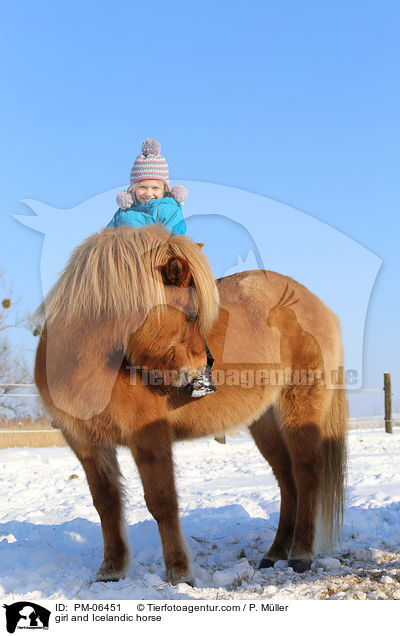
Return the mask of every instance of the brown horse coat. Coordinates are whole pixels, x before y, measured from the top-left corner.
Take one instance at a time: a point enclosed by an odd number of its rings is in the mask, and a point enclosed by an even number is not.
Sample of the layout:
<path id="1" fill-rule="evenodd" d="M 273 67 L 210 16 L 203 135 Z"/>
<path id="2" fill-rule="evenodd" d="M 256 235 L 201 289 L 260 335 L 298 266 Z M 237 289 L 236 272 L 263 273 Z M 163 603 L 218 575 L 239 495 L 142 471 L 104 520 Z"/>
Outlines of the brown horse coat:
<path id="1" fill-rule="evenodd" d="M 343 503 L 347 407 L 342 384 L 342 347 L 337 318 L 314 294 L 292 279 L 273 272 L 255 271 L 240 273 L 214 282 L 207 262 L 199 247 L 185 237 L 174 236 L 156 226 L 144 229 L 122 228 L 94 235 L 75 251 L 67 268 L 41 309 L 47 320 L 37 352 L 35 379 L 43 401 L 83 464 L 94 501 L 102 522 L 105 558 L 97 577 L 108 581 L 126 574 L 128 547 L 121 531 L 123 517 L 115 445 L 130 446 L 140 473 L 148 507 L 159 525 L 168 581 L 190 580 L 189 560 L 179 526 L 171 450 L 172 441 L 216 434 L 247 427 L 273 470 L 281 490 L 281 514 L 276 539 L 260 565 L 265 568 L 279 559 L 288 559 L 295 570 L 302 571 L 311 566 L 317 514 L 320 509 L 326 540 L 330 541 L 340 526 Z M 215 361 L 213 370 L 218 392 L 201 399 L 191 399 L 185 386 L 205 364 L 203 329 Z"/>

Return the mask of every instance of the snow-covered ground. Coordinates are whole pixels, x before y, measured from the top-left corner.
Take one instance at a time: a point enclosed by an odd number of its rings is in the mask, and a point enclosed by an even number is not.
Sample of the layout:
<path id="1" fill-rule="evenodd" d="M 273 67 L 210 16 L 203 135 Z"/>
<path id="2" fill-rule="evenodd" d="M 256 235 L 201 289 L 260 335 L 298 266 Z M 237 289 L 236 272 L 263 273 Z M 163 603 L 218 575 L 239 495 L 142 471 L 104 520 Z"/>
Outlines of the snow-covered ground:
<path id="1" fill-rule="evenodd" d="M 93 578 L 102 560 L 102 538 L 98 517 L 92 503 L 82 468 L 69 448 L 15 449 L 0 450 L 0 596 L 3 601 L 30 599 L 231 599 L 400 599 L 400 429 L 396 428 L 393 435 L 374 429 L 351 430 L 349 434 L 349 471 L 343 542 L 328 558 L 315 560 L 312 571 L 298 575 L 282 561 L 273 569 L 257 570 L 256 566 L 273 539 L 279 515 L 279 492 L 271 471 L 246 433 L 228 438 L 225 446 L 211 439 L 182 443 L 175 445 L 176 473 L 183 529 L 192 553 L 196 586 L 182 584 L 174 587 L 164 582 L 161 548 L 156 524 L 146 509 L 136 468 L 128 451 L 122 448 L 119 455 L 128 497 L 126 513 L 132 557 L 128 578 L 114 583 L 96 583 Z"/>

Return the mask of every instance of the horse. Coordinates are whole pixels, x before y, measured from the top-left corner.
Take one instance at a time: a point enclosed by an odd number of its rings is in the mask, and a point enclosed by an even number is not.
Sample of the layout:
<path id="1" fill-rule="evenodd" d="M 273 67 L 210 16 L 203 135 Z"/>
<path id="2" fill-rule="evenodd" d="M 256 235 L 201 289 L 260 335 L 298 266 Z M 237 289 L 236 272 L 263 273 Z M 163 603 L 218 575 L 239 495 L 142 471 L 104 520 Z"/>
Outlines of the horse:
<path id="1" fill-rule="evenodd" d="M 182 582 L 193 583 L 189 554 L 180 528 L 171 445 L 176 441 L 247 430 L 270 465 L 281 492 L 280 517 L 275 538 L 258 567 L 272 567 L 277 560 L 285 560 L 298 574 L 309 569 L 315 556 L 316 525 L 320 522 L 326 546 L 331 546 L 340 535 L 343 514 L 346 453 L 347 403 L 343 381 L 343 358 L 339 319 L 320 299 L 295 280 L 275 272 L 255 270 L 235 274 L 215 280 L 201 245 L 182 235 L 174 235 L 158 224 L 143 228 L 105 229 L 89 237 L 72 252 L 69 262 L 36 313 L 44 321 L 35 361 L 35 381 L 44 404 L 82 464 L 102 529 L 105 556 L 95 580 L 114 581 L 126 576 L 129 563 L 129 547 L 124 533 L 123 502 L 116 448 L 123 445 L 130 449 L 139 471 L 147 507 L 157 523 L 162 544 L 166 580 L 172 584 Z M 206 339 L 215 361 L 212 370 L 218 391 L 201 398 L 191 398 L 186 386 L 206 365 Z"/>

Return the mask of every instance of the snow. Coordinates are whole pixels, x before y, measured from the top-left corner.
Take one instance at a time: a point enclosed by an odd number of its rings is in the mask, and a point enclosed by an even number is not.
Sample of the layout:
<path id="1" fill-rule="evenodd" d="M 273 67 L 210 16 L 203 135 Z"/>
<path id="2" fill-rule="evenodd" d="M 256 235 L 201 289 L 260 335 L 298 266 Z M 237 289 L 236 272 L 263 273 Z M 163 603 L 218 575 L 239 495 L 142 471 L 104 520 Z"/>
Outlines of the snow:
<path id="1" fill-rule="evenodd" d="M 174 450 L 182 527 L 192 555 L 195 587 L 184 584 L 173 586 L 165 582 L 161 548 L 157 527 L 147 510 L 139 477 L 129 451 L 120 448 L 119 457 L 127 493 L 126 516 L 132 559 L 127 579 L 112 583 L 94 582 L 95 574 L 102 560 L 102 537 L 98 516 L 93 506 L 82 467 L 68 447 L 0 449 L 1 482 L 0 497 L 0 595 L 4 601 L 51 599 L 267 599 L 271 602 L 283 599 L 322 599 L 337 600 L 400 599 L 400 430 L 396 427 L 392 436 L 380 429 L 366 429 L 349 431 L 349 469 L 343 540 L 331 554 L 318 554 L 311 570 L 302 574 L 295 573 L 284 560 L 276 563 L 274 568 L 258 570 L 257 565 L 273 540 L 279 517 L 279 491 L 269 466 L 260 455 L 250 437 L 244 433 L 227 438 L 227 445 L 222 445 L 211 439 L 176 444 Z"/>

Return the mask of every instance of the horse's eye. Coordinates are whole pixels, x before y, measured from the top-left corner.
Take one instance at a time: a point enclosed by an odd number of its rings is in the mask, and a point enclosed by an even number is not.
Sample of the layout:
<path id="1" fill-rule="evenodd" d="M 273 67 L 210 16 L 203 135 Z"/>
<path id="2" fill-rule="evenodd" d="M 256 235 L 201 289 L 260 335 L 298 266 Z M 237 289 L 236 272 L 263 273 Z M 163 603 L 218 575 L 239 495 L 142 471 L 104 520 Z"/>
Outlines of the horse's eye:
<path id="1" fill-rule="evenodd" d="M 194 312 L 189 312 L 188 315 L 192 320 L 195 320 L 197 318 L 197 314 Z"/>

